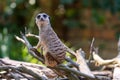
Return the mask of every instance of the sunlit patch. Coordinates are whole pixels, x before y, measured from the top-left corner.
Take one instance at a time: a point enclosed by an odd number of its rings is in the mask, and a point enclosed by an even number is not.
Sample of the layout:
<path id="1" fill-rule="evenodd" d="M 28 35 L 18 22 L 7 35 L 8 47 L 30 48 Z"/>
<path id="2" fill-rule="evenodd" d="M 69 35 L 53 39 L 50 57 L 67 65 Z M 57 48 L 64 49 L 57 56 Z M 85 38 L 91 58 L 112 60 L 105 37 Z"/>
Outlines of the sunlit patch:
<path id="1" fill-rule="evenodd" d="M 2 45 L 1 48 L 2 51 L 5 52 L 7 51 L 7 46 L 6 45 Z"/>
<path id="2" fill-rule="evenodd" d="M 11 9 L 12 8 L 15 8 L 16 7 L 16 3 L 14 2 L 10 4 Z"/>
<path id="3" fill-rule="evenodd" d="M 36 2 L 36 0 L 29 0 L 29 3 L 30 5 L 34 5 Z"/>

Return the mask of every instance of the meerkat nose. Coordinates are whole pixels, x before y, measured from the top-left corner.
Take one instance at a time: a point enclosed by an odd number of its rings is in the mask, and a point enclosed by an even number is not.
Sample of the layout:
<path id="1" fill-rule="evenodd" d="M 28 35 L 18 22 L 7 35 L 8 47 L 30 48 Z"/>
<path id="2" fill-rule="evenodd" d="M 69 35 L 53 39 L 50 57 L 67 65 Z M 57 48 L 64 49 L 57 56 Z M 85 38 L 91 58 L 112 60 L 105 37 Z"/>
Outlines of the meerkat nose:
<path id="1" fill-rule="evenodd" d="M 42 21 L 44 21 L 44 19 L 42 18 L 39 19 Z"/>

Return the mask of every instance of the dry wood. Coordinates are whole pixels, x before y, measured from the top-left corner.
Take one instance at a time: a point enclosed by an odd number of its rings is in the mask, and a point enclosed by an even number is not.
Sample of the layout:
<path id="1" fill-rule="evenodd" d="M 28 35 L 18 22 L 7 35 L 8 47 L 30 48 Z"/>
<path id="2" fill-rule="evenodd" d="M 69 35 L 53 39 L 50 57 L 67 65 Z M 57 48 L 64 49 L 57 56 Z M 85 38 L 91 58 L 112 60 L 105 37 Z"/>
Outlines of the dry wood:
<path id="1" fill-rule="evenodd" d="M 92 46 L 93 52 L 92 50 L 92 54 L 91 52 L 93 58 L 95 62 L 96 67 L 97 66 L 101 66 L 99 65 L 110 67 L 108 66 L 113 67 L 117 66 L 115 65 L 120 66 L 120 54 L 116 55 L 118 56 L 112 59 L 109 59 L 105 60 L 98 55 L 98 51 L 97 48 L 96 48 Z M 118 52 L 120 53 L 119 51 L 120 49 L 119 50 L 120 46 L 120 40 L 119 38 L 118 45 Z"/>
<path id="2" fill-rule="evenodd" d="M 77 57 L 76 55 L 77 59 L 77 62 L 75 62 L 79 64 L 79 70 L 83 73 L 88 75 L 89 76 L 93 78 L 95 78 L 95 77 L 91 72 L 87 64 L 85 58 L 81 55 L 84 54 L 85 54 L 83 50 L 82 52 L 82 49 L 79 49 L 79 51 L 78 49 L 76 53 Z"/>
<path id="3" fill-rule="evenodd" d="M 77 50 L 76 53 L 69 49 L 70 54 L 74 55 L 77 60 L 78 61 L 73 61 L 70 57 L 66 57 L 67 64 L 61 64 L 57 66 L 53 67 L 46 67 L 41 65 L 29 63 L 17 61 L 4 59 L 0 59 L 0 70 L 3 70 L 0 73 L 0 77 L 3 78 L 9 79 L 13 78 L 17 80 L 17 79 L 19 80 L 19 78 L 25 78 L 31 80 L 41 80 L 52 79 L 52 80 L 58 76 L 58 75 L 56 74 L 61 72 L 61 71 L 65 73 L 66 74 L 62 74 L 63 78 L 59 78 L 59 80 L 69 79 L 70 80 L 103 80 L 111 80 L 113 77 L 113 80 L 117 80 L 115 79 L 120 77 L 118 75 L 119 73 L 115 71 L 117 71 L 119 70 L 120 58 L 118 53 L 118 56 L 114 58 L 109 60 L 105 60 L 100 57 L 97 53 L 98 53 L 97 49 L 95 48 L 93 44 L 94 43 L 94 39 L 91 44 L 90 52 L 91 54 L 91 58 L 92 56 L 94 60 L 97 65 L 98 66 L 102 65 L 107 67 L 112 65 L 112 68 L 116 67 L 115 68 L 113 74 L 113 76 L 111 71 L 91 71 L 89 68 L 83 55 L 84 51 L 82 51 L 82 49 Z M 42 53 L 37 51 L 36 49 L 32 47 L 32 46 L 29 42 L 26 37 L 31 36 L 37 38 L 38 38 L 38 36 L 30 33 L 23 35 L 25 34 L 21 33 L 22 37 L 23 38 L 21 38 L 17 36 L 16 35 L 16 39 L 25 44 L 28 50 L 29 54 L 30 54 L 37 59 L 43 64 L 44 64 L 44 57 Z M 119 39 L 118 50 L 120 53 L 120 41 Z M 91 59 L 88 61 L 91 62 Z M 57 71 L 57 73 L 55 72 Z"/>
<path id="4" fill-rule="evenodd" d="M 42 54 L 38 52 L 36 49 L 32 48 L 32 47 L 25 36 L 26 36 L 21 33 L 22 34 L 22 39 L 18 37 L 16 37 L 19 38 L 19 41 L 23 42 L 24 41 L 24 43 L 27 47 L 30 54 L 31 54 L 36 57 L 37 56 L 38 58 L 37 59 L 41 58 L 40 61 L 43 61 L 42 63 L 44 63 L 44 61 L 43 60 L 44 60 L 44 58 Z M 77 71 L 77 69 L 72 69 L 72 68 L 69 68 L 70 69 L 71 73 L 78 73 L 79 72 L 79 76 L 84 76 L 91 79 L 92 78 L 92 79 L 96 77 L 85 74 L 79 71 Z M 78 67 L 78 63 L 73 62 L 71 59 L 66 57 L 66 60 L 71 63 L 71 64 L 74 65 L 75 67 Z M 64 66 L 64 67 L 62 67 L 63 70 L 65 69 L 66 71 L 68 68 Z M 53 68 L 53 69 L 56 69 L 56 68 Z M 59 68 L 59 66 L 57 66 Z M 87 66 L 87 65 L 84 65 Z M 34 49 L 34 50 L 33 49 Z M 74 52 L 75 53 L 75 52 Z M 36 53 L 37 53 L 37 54 Z M 39 55 L 38 54 L 39 54 Z M 40 54 L 41 54 L 41 55 Z M 42 59 L 43 59 L 43 60 Z M 68 75 L 68 74 L 67 75 Z"/>
<path id="5" fill-rule="evenodd" d="M 35 64 L 24 62 L 17 61 L 6 59 L 0 59 L 0 64 L 4 65 L 2 66 L 0 66 L 0 70 L 7 70 L 11 69 L 15 71 L 17 74 L 18 72 L 21 76 L 25 75 L 23 73 L 29 74 L 30 75 L 36 78 L 37 79 L 50 78 L 57 77 L 57 75 L 50 69 L 46 67 L 41 65 Z M 10 72 L 12 72 L 11 70 Z M 17 72 L 16 71 L 17 69 Z M 21 75 L 22 74 L 24 75 Z"/>
<path id="6" fill-rule="evenodd" d="M 113 80 L 120 80 L 120 67 L 115 67 L 113 73 Z"/>
<path id="7" fill-rule="evenodd" d="M 111 80 L 120 80 L 120 75 L 119 77 L 120 73 L 120 39 L 119 37 L 118 46 L 118 54 L 115 58 L 106 60 L 102 59 L 98 54 L 98 53 L 97 49 L 93 46 L 90 47 L 93 49 L 93 50 L 91 54 L 95 62 L 95 65 L 100 66 L 102 65 L 103 66 L 109 67 L 114 69 L 112 77 L 113 79 Z M 98 76 L 97 75 L 97 77 L 98 77 Z M 100 78 L 100 77 L 99 76 L 99 78 Z M 110 77 L 109 76 L 109 78 L 110 78 Z"/>

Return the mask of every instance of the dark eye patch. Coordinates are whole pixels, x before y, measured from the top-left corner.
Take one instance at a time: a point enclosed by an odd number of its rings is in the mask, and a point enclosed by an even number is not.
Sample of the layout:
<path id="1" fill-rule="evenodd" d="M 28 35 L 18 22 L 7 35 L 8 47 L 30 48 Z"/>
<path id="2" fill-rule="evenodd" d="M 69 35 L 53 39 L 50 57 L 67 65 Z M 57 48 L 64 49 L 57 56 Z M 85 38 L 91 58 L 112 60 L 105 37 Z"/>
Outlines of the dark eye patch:
<path id="1" fill-rule="evenodd" d="M 42 16 L 40 15 L 38 15 L 37 18 L 38 19 Z"/>
<path id="2" fill-rule="evenodd" d="M 44 14 L 43 17 L 46 18 L 48 16 Z"/>

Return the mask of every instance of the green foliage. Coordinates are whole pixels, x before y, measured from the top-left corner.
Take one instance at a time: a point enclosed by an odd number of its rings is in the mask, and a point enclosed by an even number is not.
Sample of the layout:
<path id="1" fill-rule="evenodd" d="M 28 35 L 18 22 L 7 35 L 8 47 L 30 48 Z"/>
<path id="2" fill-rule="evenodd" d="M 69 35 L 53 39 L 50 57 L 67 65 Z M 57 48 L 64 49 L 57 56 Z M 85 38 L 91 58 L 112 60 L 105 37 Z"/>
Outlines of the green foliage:
<path id="1" fill-rule="evenodd" d="M 24 61 L 35 63 L 38 63 L 38 60 L 34 58 L 29 54 L 28 55 L 28 51 L 26 47 L 22 49 L 22 57 Z"/>
<path id="2" fill-rule="evenodd" d="M 20 44 L 16 45 L 15 44 L 16 42 L 13 37 L 15 37 L 11 34 L 8 34 L 8 32 L 7 28 L 4 28 L 2 33 L 0 33 L 0 38 L 1 42 L 0 43 L 1 47 L 0 50 L 1 52 L 0 57 L 5 57 L 3 58 L 8 57 L 13 59 L 17 59 L 16 55 L 17 56 L 18 56 L 20 57 L 18 58 L 20 61 L 21 57 L 22 56 L 19 56 L 19 53 L 21 51 L 18 51 L 22 49 L 18 48 L 20 49 L 16 49 L 17 46 L 21 47 L 18 45 Z M 17 50 L 18 52 L 16 52 Z"/>
<path id="3" fill-rule="evenodd" d="M 104 15 L 103 15 L 99 13 L 95 10 L 94 9 L 92 13 L 93 19 L 97 24 L 104 24 L 105 23 L 105 19 Z"/>
<path id="4" fill-rule="evenodd" d="M 76 17 L 74 16 L 77 15 L 77 13 L 75 9 L 67 9 L 66 13 L 65 14 L 68 19 Z"/>
<path id="5" fill-rule="evenodd" d="M 15 39 L 14 35 L 16 35 L 20 36 L 20 31 L 24 31 L 24 27 L 29 24 L 28 22 L 31 17 L 28 17 L 33 13 L 30 13 L 34 11 L 33 10 L 35 7 L 29 4 L 28 1 L 29 0 L 14 0 L 16 1 L 8 0 L 3 0 L 5 1 L 0 1 L 0 5 L 4 8 L 0 11 L 0 19 L 1 17 L 0 22 L 0 57 L 4 58 L 6 57 L 17 60 L 25 60 L 24 57 L 26 57 L 22 55 L 24 55 L 24 52 L 21 50 L 25 50 L 21 47 L 23 46 L 22 43 L 21 43 Z"/>

